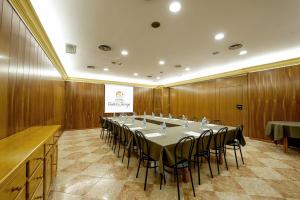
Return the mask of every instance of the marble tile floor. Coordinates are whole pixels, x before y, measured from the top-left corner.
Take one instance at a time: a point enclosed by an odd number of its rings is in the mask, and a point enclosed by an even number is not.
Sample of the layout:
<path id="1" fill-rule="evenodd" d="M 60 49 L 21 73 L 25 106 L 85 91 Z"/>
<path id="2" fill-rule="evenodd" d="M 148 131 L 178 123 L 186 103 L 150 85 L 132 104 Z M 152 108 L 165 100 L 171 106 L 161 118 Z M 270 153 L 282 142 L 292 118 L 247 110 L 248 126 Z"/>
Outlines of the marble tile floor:
<path id="1" fill-rule="evenodd" d="M 145 168 L 141 168 L 139 178 L 135 177 L 138 163 L 135 157 L 131 158 L 129 170 L 126 168 L 127 158 L 122 162 L 105 142 L 99 138 L 100 129 L 91 129 L 89 130 L 65 131 L 59 141 L 59 149 L 58 174 L 51 189 L 50 200 L 94 200 L 99 199 L 103 200 L 118 199 L 124 200 L 153 199 L 177 199 L 176 183 L 172 175 L 167 175 L 167 184 L 163 186 L 162 190 L 159 189 L 159 174 L 155 175 L 154 170 L 149 170 L 147 190 L 145 193 L 143 187 L 145 172 Z M 212 199 L 221 200 L 241 200 L 245 199 L 250 200 L 267 200 L 300 199 L 300 152 L 296 149 L 289 149 L 289 153 L 283 153 L 282 146 L 254 140 L 247 138 L 247 144 L 243 149 L 245 164 L 237 170 L 232 150 L 228 152 L 227 158 L 229 166 L 228 172 L 224 166 L 221 167 L 221 174 L 217 176 L 217 169 L 215 163 L 212 163 L 213 172 L 215 176 L 212 180 L 209 175 L 209 171 L 206 162 L 201 166 L 201 185 L 198 185 L 196 169 L 193 174 L 196 193 L 196 197 L 193 197 L 192 190 L 190 183 L 180 183 L 182 199 L 199 199 L 208 200 Z"/>

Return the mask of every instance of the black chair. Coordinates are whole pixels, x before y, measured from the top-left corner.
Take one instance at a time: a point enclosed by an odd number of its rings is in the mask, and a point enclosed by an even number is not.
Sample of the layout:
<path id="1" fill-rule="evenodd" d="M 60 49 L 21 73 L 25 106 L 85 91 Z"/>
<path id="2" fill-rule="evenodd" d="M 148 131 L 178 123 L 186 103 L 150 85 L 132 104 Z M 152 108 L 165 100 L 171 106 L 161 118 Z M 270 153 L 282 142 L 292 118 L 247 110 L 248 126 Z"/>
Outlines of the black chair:
<path id="1" fill-rule="evenodd" d="M 120 140 L 121 131 L 121 127 L 119 123 L 115 121 L 113 122 L 112 123 L 113 128 L 112 135 L 112 148 L 114 152 L 115 152 L 117 145 L 117 144 Z"/>
<path id="2" fill-rule="evenodd" d="M 107 125 L 107 133 L 105 139 L 105 143 L 106 141 L 109 145 L 110 143 L 110 141 L 113 135 L 113 123 L 111 119 L 107 119 L 106 121 Z"/>
<path id="3" fill-rule="evenodd" d="M 104 119 L 101 115 L 99 118 L 99 122 L 101 127 L 100 137 L 99 135 L 100 139 L 103 139 L 105 134 L 106 131 L 107 133 L 107 122 L 106 124 L 107 119 Z"/>
<path id="4" fill-rule="evenodd" d="M 228 169 L 228 167 L 226 157 L 226 147 L 225 149 L 226 140 L 228 129 L 229 128 L 225 127 L 220 129 L 219 130 L 214 136 L 214 147 L 211 149 L 214 151 L 216 158 L 217 166 L 218 170 L 218 174 L 220 174 L 220 170 L 221 158 L 222 154 L 223 154 L 226 166 L 227 171 Z"/>
<path id="5" fill-rule="evenodd" d="M 180 139 L 175 146 L 174 151 L 174 159 L 175 163 L 173 165 L 169 165 L 169 163 L 165 162 L 163 162 L 163 173 L 161 176 L 160 185 L 160 189 L 161 189 L 163 177 L 165 180 L 165 173 L 164 175 L 165 167 L 166 166 L 174 169 L 174 173 L 176 177 L 177 183 L 178 200 L 179 198 L 180 200 L 179 180 L 178 174 L 179 176 L 178 170 L 181 169 L 188 168 L 190 176 L 190 179 L 192 186 L 194 197 L 195 193 L 193 181 L 191 169 L 191 159 L 195 141 L 195 138 L 192 136 L 187 136 Z"/>
<path id="6" fill-rule="evenodd" d="M 213 178 L 212 169 L 211 171 L 210 154 L 210 148 L 211 140 L 213 135 L 213 131 L 211 129 L 209 130 L 203 131 L 199 137 L 196 142 L 196 154 L 194 154 L 194 160 L 196 164 L 197 162 L 198 172 L 198 182 L 200 186 L 200 173 L 199 158 L 201 158 L 201 162 L 202 164 L 202 159 L 203 157 L 207 159 L 208 165 L 210 170 L 211 178 Z"/>
<path id="7" fill-rule="evenodd" d="M 222 121 L 217 119 L 215 120 L 213 120 L 209 122 L 211 124 L 224 125 Z"/>
<path id="8" fill-rule="evenodd" d="M 138 147 L 139 161 L 138 169 L 137 171 L 136 178 L 138 178 L 140 167 L 142 161 L 146 161 L 146 172 L 144 186 L 144 190 L 146 190 L 147 181 L 148 171 L 149 168 L 154 168 L 156 174 L 157 161 L 150 156 L 150 148 L 148 142 L 143 133 L 137 130 L 136 129 L 135 134 L 136 142 Z M 151 162 L 154 162 L 154 167 L 151 167 Z"/>
<path id="9" fill-rule="evenodd" d="M 233 139 L 227 142 L 226 145 L 227 145 L 226 148 L 229 149 L 233 149 L 234 151 L 236 163 L 237 169 L 239 168 L 237 157 L 236 151 L 239 150 L 240 152 L 241 158 L 244 165 L 244 161 L 243 157 L 240 143 L 238 139 L 237 140 L 237 136 L 240 134 L 241 136 L 243 133 L 243 125 L 241 125 L 236 128 L 235 133 Z M 228 146 L 230 147 L 227 147 Z"/>
<path id="10" fill-rule="evenodd" d="M 133 145 L 133 141 L 131 141 L 131 144 L 130 141 L 131 140 L 133 140 L 133 134 L 129 128 L 128 126 L 124 125 L 123 124 L 123 129 L 121 130 L 124 130 L 120 133 L 122 134 L 121 137 L 119 144 L 121 144 L 124 148 L 122 159 L 122 164 L 124 159 L 126 148 L 128 153 L 128 159 L 127 168 L 128 170 L 130 160 L 132 147 Z M 119 145 L 119 149 L 120 151 L 120 147 Z M 119 150 L 118 153 L 119 155 Z"/>

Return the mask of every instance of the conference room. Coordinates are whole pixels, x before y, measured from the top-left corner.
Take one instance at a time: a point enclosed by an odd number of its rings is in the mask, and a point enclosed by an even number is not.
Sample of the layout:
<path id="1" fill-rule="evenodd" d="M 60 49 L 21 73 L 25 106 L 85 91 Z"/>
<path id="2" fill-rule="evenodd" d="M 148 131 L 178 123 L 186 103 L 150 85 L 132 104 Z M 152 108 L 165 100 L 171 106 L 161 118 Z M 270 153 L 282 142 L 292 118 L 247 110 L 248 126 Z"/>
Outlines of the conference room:
<path id="1" fill-rule="evenodd" d="M 145 0 L 0 0 L 0 200 L 172 200 L 176 199 L 227 200 L 300 200 L 300 4 L 298 0 Z"/>

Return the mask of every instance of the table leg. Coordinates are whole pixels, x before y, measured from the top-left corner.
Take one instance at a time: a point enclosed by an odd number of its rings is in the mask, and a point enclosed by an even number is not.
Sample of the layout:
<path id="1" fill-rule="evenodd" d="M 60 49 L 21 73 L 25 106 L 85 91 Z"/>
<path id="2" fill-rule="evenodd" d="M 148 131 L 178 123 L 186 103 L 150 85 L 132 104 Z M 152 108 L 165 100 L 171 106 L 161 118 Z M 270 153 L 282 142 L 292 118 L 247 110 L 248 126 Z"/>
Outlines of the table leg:
<path id="1" fill-rule="evenodd" d="M 288 151 L 288 136 L 286 135 L 284 135 L 283 144 L 284 152 L 287 153 Z"/>

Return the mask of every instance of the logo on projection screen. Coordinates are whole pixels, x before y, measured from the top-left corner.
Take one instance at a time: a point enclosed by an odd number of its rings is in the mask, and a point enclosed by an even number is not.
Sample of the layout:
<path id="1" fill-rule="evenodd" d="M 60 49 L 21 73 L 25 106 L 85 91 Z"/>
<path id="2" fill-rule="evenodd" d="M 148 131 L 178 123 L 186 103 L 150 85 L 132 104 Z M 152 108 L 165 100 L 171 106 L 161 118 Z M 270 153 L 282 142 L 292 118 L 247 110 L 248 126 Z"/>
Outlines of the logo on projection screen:
<path id="1" fill-rule="evenodd" d="M 106 101 L 105 112 L 109 113 L 114 112 L 132 112 L 133 106 L 132 107 L 133 101 L 133 91 L 132 87 L 121 86 L 111 85 L 105 85 L 105 99 Z"/>

